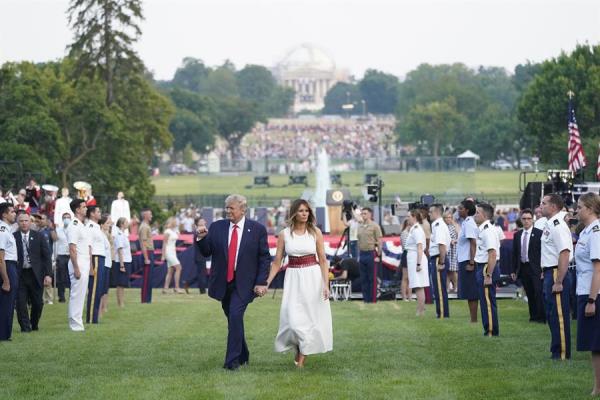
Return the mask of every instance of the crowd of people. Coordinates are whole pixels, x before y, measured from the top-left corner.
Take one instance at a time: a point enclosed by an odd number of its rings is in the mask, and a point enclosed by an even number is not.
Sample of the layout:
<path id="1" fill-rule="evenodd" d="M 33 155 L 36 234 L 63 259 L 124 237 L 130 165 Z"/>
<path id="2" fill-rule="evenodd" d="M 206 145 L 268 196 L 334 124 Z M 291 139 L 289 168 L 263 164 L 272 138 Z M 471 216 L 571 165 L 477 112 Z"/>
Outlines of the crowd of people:
<path id="1" fill-rule="evenodd" d="M 380 157 L 390 155 L 393 148 L 394 139 L 394 121 L 389 119 L 349 120 L 299 120 L 272 120 L 266 124 L 258 124 L 251 132 L 244 136 L 240 148 L 242 158 L 253 160 L 268 158 L 273 159 L 306 159 L 315 154 L 318 150 L 325 149 L 330 157 L 336 159 Z"/>

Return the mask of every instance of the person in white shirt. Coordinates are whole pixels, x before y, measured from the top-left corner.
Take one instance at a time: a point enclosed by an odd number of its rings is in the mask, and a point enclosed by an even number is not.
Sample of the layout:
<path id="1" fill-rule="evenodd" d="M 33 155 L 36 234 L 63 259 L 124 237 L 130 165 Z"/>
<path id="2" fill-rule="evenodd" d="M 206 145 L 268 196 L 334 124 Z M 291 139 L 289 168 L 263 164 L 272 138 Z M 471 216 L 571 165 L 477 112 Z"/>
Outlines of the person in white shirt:
<path id="1" fill-rule="evenodd" d="M 14 314 L 18 287 L 18 277 L 17 264 L 18 258 L 16 242 L 10 226 L 15 222 L 16 214 L 14 207 L 10 202 L 0 204 L 0 309 L 0 341 L 6 341 L 11 340 Z"/>
<path id="2" fill-rule="evenodd" d="M 542 215 L 542 211 L 541 206 L 539 206 L 534 209 L 535 214 L 535 218 L 534 227 L 543 231 L 545 227 L 546 221 L 547 223 L 547 218 Z"/>
<path id="3" fill-rule="evenodd" d="M 600 219 L 600 196 L 589 191 L 578 198 L 577 213 L 580 221 L 586 226 L 580 234 L 575 250 L 577 281 L 576 288 L 577 300 L 577 351 L 590 351 L 592 355 L 592 364 L 594 372 L 594 385 L 591 395 L 595 396 L 600 395 L 600 284 Z"/>
<path id="4" fill-rule="evenodd" d="M 462 221 L 457 246 L 457 258 L 459 270 L 458 299 L 467 300 L 470 314 L 470 319 L 471 323 L 477 323 L 477 307 L 479 299 L 479 293 L 477 285 L 475 267 L 475 258 L 477 246 L 476 242 L 479 235 L 479 230 L 474 220 L 474 216 L 476 212 L 476 207 L 473 201 L 469 200 L 463 200 L 459 205 L 457 210 Z"/>
<path id="5" fill-rule="evenodd" d="M 57 286 L 59 302 L 64 304 L 65 300 L 65 289 L 70 286 L 68 273 L 69 251 L 69 246 L 67 236 L 67 229 L 72 219 L 71 213 L 63 213 L 61 224 L 56 226 L 57 241 L 55 242 L 56 266 L 56 286 Z"/>
<path id="6" fill-rule="evenodd" d="M 432 204 L 429 209 L 429 216 L 432 222 L 431 227 L 432 233 L 430 241 L 429 254 L 429 271 L 432 291 L 435 301 L 437 318 L 449 318 L 449 310 L 447 286 L 447 275 L 449 267 L 449 258 L 447 257 L 451 242 L 449 229 L 443 219 L 443 213 L 444 209 L 441 204 Z"/>
<path id="7" fill-rule="evenodd" d="M 111 231 L 113 225 L 110 214 L 104 213 L 99 221 L 99 224 L 103 233 L 105 257 L 104 266 L 98 268 L 103 268 L 104 272 L 102 275 L 102 279 L 99 283 L 99 287 L 101 291 L 101 295 L 99 317 L 101 318 L 107 310 L 108 300 L 108 294 L 109 290 L 113 255 L 113 243 Z"/>
<path id="8" fill-rule="evenodd" d="M 75 199 L 70 204 L 71 210 L 75 216 L 72 222 L 67 226 L 67 234 L 70 258 L 68 266 L 70 281 L 70 298 L 68 308 L 68 319 L 71 331 L 85 331 L 82 318 L 84 303 L 88 286 L 91 263 L 91 236 L 89 230 L 84 223 L 87 207 L 84 200 L 80 199 Z"/>
<path id="9" fill-rule="evenodd" d="M 114 238 L 115 259 L 113 267 L 111 271 L 111 282 L 113 286 L 116 286 L 117 298 L 117 303 L 119 307 L 124 307 L 124 289 L 129 286 L 129 275 L 131 272 L 132 256 L 128 232 L 129 223 L 125 217 L 122 217 L 116 222 L 117 232 Z"/>
<path id="10" fill-rule="evenodd" d="M 426 258 L 424 251 L 426 244 L 425 234 L 421 225 L 422 217 L 419 210 L 414 209 L 409 212 L 407 219 L 409 227 L 409 232 L 405 243 L 402 243 L 407 252 L 406 259 L 407 266 L 406 271 L 409 276 L 408 281 L 410 288 L 415 290 L 417 301 L 417 307 L 416 316 L 423 316 L 425 311 L 425 297 L 424 288 L 429 286 L 429 272 L 426 266 Z"/>
<path id="11" fill-rule="evenodd" d="M 476 208 L 475 221 L 479 227 L 479 234 L 477 240 L 477 249 L 475 257 L 476 267 L 476 276 L 479 293 L 480 306 L 483 328 L 483 332 L 485 336 L 499 336 L 499 331 L 498 314 L 496 300 L 496 283 L 500 277 L 499 265 L 497 264 L 500 245 L 497 234 L 491 222 L 494 214 L 494 209 L 491 205 L 484 203 L 479 203 Z"/>
<path id="12" fill-rule="evenodd" d="M 117 199 L 114 200 L 111 205 L 110 215 L 112 221 L 118 221 L 119 218 L 123 217 L 127 219 L 127 222 L 131 221 L 131 215 L 130 210 L 129 203 L 124 197 L 124 193 L 120 191 L 117 195 Z"/>
<path id="13" fill-rule="evenodd" d="M 72 219 L 75 216 L 70 208 L 70 204 L 72 200 L 69 196 L 69 189 L 65 187 L 61 190 L 62 197 L 56 200 L 54 214 L 54 223 L 56 227 L 62 224 L 62 219 L 65 213 L 68 213 Z"/>
<path id="14" fill-rule="evenodd" d="M 570 302 L 569 295 L 572 282 L 568 273 L 569 262 L 573 256 L 573 246 L 571 232 L 564 219 L 564 215 L 561 211 L 565 205 L 562 197 L 556 194 L 550 194 L 543 197 L 541 205 L 542 215 L 547 218 L 541 241 L 541 264 L 543 276 L 543 286 L 546 308 L 547 319 L 551 334 L 551 359 L 562 360 L 569 359 L 571 355 L 570 316 Z"/>
<path id="15" fill-rule="evenodd" d="M 102 294 L 102 290 L 101 286 L 104 278 L 106 256 L 104 242 L 104 235 L 100 226 L 98 223 L 101 218 L 101 209 L 96 206 L 88 206 L 87 211 L 87 216 L 88 220 L 87 227 L 90 235 L 92 255 L 92 259 L 88 289 L 86 323 L 92 323 L 97 324 L 99 320 L 99 313 Z"/>
<path id="16" fill-rule="evenodd" d="M 180 287 L 181 272 L 182 268 L 176 252 L 176 243 L 179 237 L 177 230 L 177 223 L 175 217 L 169 217 L 165 224 L 165 229 L 163 233 L 163 237 L 162 258 L 159 263 L 166 261 L 167 265 L 167 274 L 165 278 L 164 285 L 162 292 L 163 294 L 167 294 L 170 288 L 171 279 L 174 281 L 174 292 L 180 294 L 185 292 Z"/>

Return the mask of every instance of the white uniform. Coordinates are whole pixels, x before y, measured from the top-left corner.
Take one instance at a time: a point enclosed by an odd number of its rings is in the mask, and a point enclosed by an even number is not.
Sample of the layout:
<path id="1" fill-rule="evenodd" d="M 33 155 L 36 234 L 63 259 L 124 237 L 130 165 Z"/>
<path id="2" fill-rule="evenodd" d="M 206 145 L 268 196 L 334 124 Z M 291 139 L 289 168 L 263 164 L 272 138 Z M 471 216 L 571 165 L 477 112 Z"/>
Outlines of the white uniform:
<path id="1" fill-rule="evenodd" d="M 450 245 L 451 241 L 449 229 L 447 225 L 441 217 L 432 222 L 432 233 L 430 241 L 429 252 L 430 256 L 438 256 L 440 253 L 439 249 L 439 245 L 445 245 L 447 253 L 450 249 Z"/>
<path id="2" fill-rule="evenodd" d="M 54 216 L 54 225 L 59 226 L 62 222 L 62 218 L 64 213 L 69 213 L 73 219 L 74 217 L 73 213 L 70 208 L 70 204 L 72 200 L 70 197 L 62 197 L 56 200 Z"/>
<path id="3" fill-rule="evenodd" d="M 104 244 L 105 264 L 104 266 L 108 268 L 112 268 L 112 263 L 113 257 L 110 240 L 109 240 L 107 236 L 103 231 L 102 233 Z"/>
<path id="4" fill-rule="evenodd" d="M 477 248 L 475 258 L 476 263 L 484 264 L 488 262 L 489 256 L 489 250 L 494 249 L 496 252 L 496 258 L 498 261 L 499 255 L 499 251 L 500 245 L 497 234 L 490 221 L 487 220 L 479 226 L 479 234 L 477 238 Z"/>
<path id="5" fill-rule="evenodd" d="M 4 250 L 4 260 L 18 262 L 18 257 L 16 243 L 14 235 L 12 234 L 12 230 L 10 226 L 4 222 L 5 221 L 0 220 L 0 250 Z"/>
<path id="6" fill-rule="evenodd" d="M 132 258 L 130 242 L 128 236 L 125 232 L 119 230 L 114 238 L 115 248 L 115 262 L 120 263 L 121 261 L 118 250 L 122 248 L 123 258 L 122 262 L 127 263 L 132 262 Z"/>
<path id="7" fill-rule="evenodd" d="M 77 263 L 81 275 L 79 279 L 75 278 L 72 257 L 69 261 L 68 268 L 71 285 L 70 294 L 70 299 L 68 307 L 68 315 L 70 328 L 74 331 L 83 331 L 84 327 L 82 317 L 83 308 L 86 297 L 86 293 L 88 285 L 91 260 L 90 257 L 91 241 L 89 229 L 86 225 L 75 217 L 67 229 L 67 233 L 68 243 L 76 245 L 77 253 Z"/>
<path id="8" fill-rule="evenodd" d="M 460 233 L 458 240 L 457 251 L 457 260 L 460 264 L 460 262 L 469 261 L 470 257 L 470 239 L 476 239 L 479 235 L 479 230 L 472 216 L 468 216 L 462 223 Z"/>
<path id="9" fill-rule="evenodd" d="M 554 267 L 558 266 L 558 261 L 559 255 L 562 251 L 569 250 L 569 260 L 573 259 L 573 246 L 571 233 L 567 225 L 564 220 L 563 213 L 559 213 L 546 221 L 541 240 L 541 265 L 542 269 L 550 267 Z"/>
<path id="10" fill-rule="evenodd" d="M 116 223 L 118 219 L 122 217 L 126 218 L 129 223 L 131 218 L 129 203 L 126 199 L 117 199 L 112 202 L 110 214 L 111 214 L 111 219 Z"/>
<path id="11" fill-rule="evenodd" d="M 102 256 L 106 256 L 105 252 L 104 239 L 104 234 L 101 229 L 100 225 L 95 222 L 90 220 L 87 225 L 89 231 L 92 249 L 92 255 Z"/>
<path id="12" fill-rule="evenodd" d="M 404 248 L 407 252 L 407 267 L 409 284 L 410 288 L 420 288 L 429 286 L 429 277 L 427 260 L 425 254 L 422 255 L 420 271 L 417 271 L 418 252 L 418 244 L 422 244 L 422 250 L 425 251 L 426 241 L 425 234 L 420 224 L 417 223 L 410 228 Z"/>
<path id="13" fill-rule="evenodd" d="M 577 286 L 576 291 L 577 295 L 582 295 L 589 296 L 591 288 L 594 271 L 593 260 L 600 260 L 600 220 L 596 220 L 586 227 L 580 234 L 575 250 L 575 254 L 577 278 Z"/>

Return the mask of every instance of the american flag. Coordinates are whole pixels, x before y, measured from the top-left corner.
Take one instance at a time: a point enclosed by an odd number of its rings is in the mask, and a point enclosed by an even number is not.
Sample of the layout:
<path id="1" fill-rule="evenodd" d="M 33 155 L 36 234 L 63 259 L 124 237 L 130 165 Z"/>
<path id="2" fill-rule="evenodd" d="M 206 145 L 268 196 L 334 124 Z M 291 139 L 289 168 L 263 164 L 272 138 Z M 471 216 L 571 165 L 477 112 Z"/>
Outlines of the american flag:
<path id="1" fill-rule="evenodd" d="M 587 164 L 586 159 L 582 145 L 580 135 L 576 121 L 574 107 L 573 109 L 571 101 L 569 101 L 569 116 L 568 129 L 569 133 L 568 152 L 569 150 L 568 159 L 568 167 L 570 171 L 576 172 L 579 170 L 584 168 Z"/>

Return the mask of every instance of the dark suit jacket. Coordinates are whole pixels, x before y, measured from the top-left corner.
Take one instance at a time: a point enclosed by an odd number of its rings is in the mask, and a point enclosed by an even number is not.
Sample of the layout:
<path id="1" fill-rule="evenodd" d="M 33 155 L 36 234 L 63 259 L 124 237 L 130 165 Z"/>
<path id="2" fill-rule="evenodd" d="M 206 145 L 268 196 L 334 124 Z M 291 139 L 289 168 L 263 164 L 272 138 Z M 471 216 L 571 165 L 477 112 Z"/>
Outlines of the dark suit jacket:
<path id="1" fill-rule="evenodd" d="M 246 218 L 237 258 L 237 264 L 235 276 L 236 289 L 242 301 L 249 303 L 255 298 L 254 286 L 266 284 L 271 261 L 267 238 L 267 233 L 264 226 Z M 211 265 L 209 283 L 209 296 L 220 301 L 225 297 L 227 287 L 228 241 L 230 220 L 224 219 L 211 224 L 207 236 L 202 240 L 196 242 L 199 250 L 206 257 L 211 257 Z"/>
<path id="2" fill-rule="evenodd" d="M 539 229 L 533 228 L 529 239 L 528 252 L 529 263 L 535 274 L 536 273 L 541 273 L 541 239 L 543 232 Z M 520 259 L 522 236 L 523 230 L 521 229 L 514 235 L 513 242 L 513 259 L 512 268 L 514 273 L 519 277 L 521 272 L 521 263 Z"/>
<path id="3" fill-rule="evenodd" d="M 49 249 L 49 245 L 43 235 L 36 231 L 30 230 L 29 233 L 29 254 L 32 267 L 34 274 L 39 285 L 43 288 L 43 281 L 45 276 L 52 276 L 52 271 L 51 258 Z M 17 264 L 19 276 L 22 274 L 22 269 L 24 260 L 23 243 L 21 231 L 18 231 L 13 234 L 15 238 L 17 248 L 18 260 Z"/>

